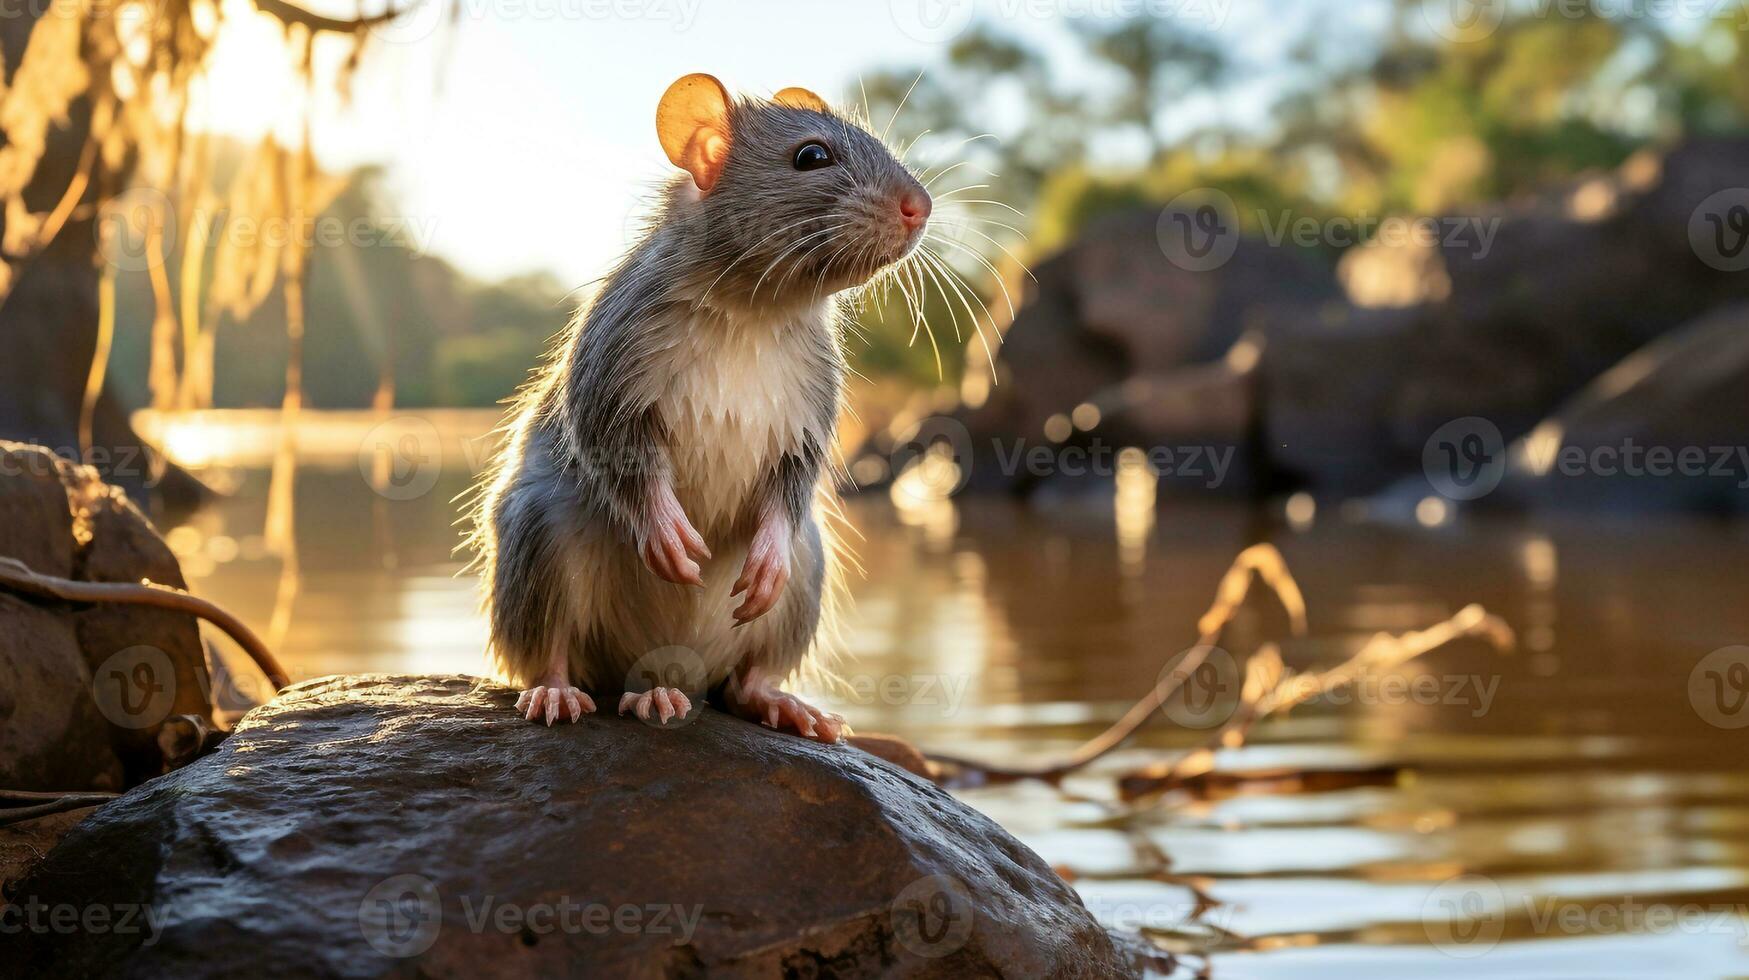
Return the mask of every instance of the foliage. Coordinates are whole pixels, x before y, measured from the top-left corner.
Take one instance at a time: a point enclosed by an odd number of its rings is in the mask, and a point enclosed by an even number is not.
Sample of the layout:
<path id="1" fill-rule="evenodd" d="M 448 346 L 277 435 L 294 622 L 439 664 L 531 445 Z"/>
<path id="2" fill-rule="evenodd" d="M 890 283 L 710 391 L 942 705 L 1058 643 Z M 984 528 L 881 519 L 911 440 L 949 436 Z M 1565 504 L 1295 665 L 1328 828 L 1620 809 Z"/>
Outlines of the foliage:
<path id="1" fill-rule="evenodd" d="M 1217 188 L 1233 198 L 1241 215 L 1381 217 L 1473 207 L 1614 165 L 1642 146 L 1693 134 L 1742 131 L 1749 117 L 1749 45 L 1734 9 L 1722 9 L 1712 22 L 1683 26 L 1629 5 L 1606 16 L 1591 9 L 1513 7 L 1500 27 L 1484 36 L 1448 41 L 1431 30 L 1419 1 L 1387 0 L 1381 25 L 1358 39 L 1352 31 L 1322 29 L 1352 8 L 1323 2 L 1285 64 L 1244 64 L 1232 39 L 1178 20 L 1142 18 L 1081 26 L 1071 55 L 1047 51 L 990 25 L 977 25 L 953 45 L 944 64 L 885 71 L 863 79 L 872 117 L 882 121 L 903 99 L 900 132 L 929 132 L 921 148 L 964 146 L 987 196 L 1026 211 L 1027 253 L 1035 258 L 1063 246 L 1100 213 L 1142 205 L 1157 207 L 1192 188 Z M 903 331 L 870 330 L 877 349 L 868 360 L 882 369 L 925 370 L 915 380 L 933 383 L 933 360 L 882 349 L 906 341 Z M 1261 119 L 1223 111 L 1256 96 L 1260 68 L 1272 86 Z M 1091 65 L 1091 71 L 1061 72 L 1064 57 Z"/>
<path id="2" fill-rule="evenodd" d="M 530 275 L 493 283 L 476 283 L 439 258 L 422 253 L 416 232 L 400 223 L 384 196 L 381 172 L 368 168 L 355 172 L 314 223 L 323 233 L 312 250 L 306 294 L 310 326 L 303 348 L 311 369 L 303 377 L 304 402 L 313 408 L 357 408 L 370 405 L 380 382 L 379 364 L 393 352 L 396 404 L 405 407 L 491 407 L 510 395 L 529 373 L 551 335 L 561 328 L 570 311 L 564 288 L 548 275 Z M 239 316 L 229 310 L 216 317 L 212 397 L 213 407 L 264 407 L 282 402 L 287 346 L 284 297 L 270 292 Z M 146 402 L 147 331 L 139 328 L 151 322 L 153 302 L 148 276 L 141 272 L 123 274 L 118 292 L 115 380 L 127 401 Z M 226 237 L 244 233 L 222 214 L 205 262 L 212 265 Z M 233 146 L 218 157 L 227 162 L 239 153 Z"/>

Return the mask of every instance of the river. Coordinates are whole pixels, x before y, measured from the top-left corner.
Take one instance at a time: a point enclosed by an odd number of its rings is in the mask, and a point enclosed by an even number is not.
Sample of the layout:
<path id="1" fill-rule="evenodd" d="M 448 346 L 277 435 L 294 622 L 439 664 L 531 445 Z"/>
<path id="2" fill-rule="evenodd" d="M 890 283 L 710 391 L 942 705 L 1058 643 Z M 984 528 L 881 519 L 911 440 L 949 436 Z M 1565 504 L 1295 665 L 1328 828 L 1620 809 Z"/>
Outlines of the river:
<path id="1" fill-rule="evenodd" d="M 1276 641 L 1292 670 L 1337 663 L 1377 632 L 1422 629 L 1477 601 L 1512 625 L 1520 642 L 1507 654 L 1467 640 L 1260 725 L 1248 743 L 1217 754 L 1219 769 L 1307 774 L 1131 805 L 1117 801 L 1113 777 L 1207 740 L 1209 719 L 1189 702 L 1172 702 L 1135 743 L 1053 788 L 1034 781 L 958 790 L 1068 876 L 1095 914 L 1111 926 L 1142 931 L 1220 978 L 1292 976 L 1724 976 L 1749 974 L 1749 646 L 1749 609 L 1741 578 L 1749 527 L 1684 520 L 1579 516 L 1537 521 L 1459 514 L 1433 524 L 1373 519 L 1353 507 L 1285 514 L 1174 500 L 1141 511 L 1106 497 L 1040 510 L 985 497 L 920 503 L 872 493 L 847 501 L 865 574 L 852 575 L 838 674 L 848 687 L 828 700 L 860 730 L 897 732 L 924 747 L 1016 765 L 1057 759 L 1111 722 L 1190 644 L 1223 570 L 1246 545 L 1266 540 L 1281 550 L 1307 601 L 1310 635 L 1294 640 L 1277 604 L 1250 601 L 1226 634 L 1205 698 L 1236 690 L 1236 665 L 1260 644 Z M 372 430 L 355 416 L 310 420 L 294 502 L 300 584 L 278 652 L 295 678 L 356 671 L 486 672 L 475 582 L 462 571 L 456 500 L 479 472 L 484 417 L 440 412 Z M 209 420 L 169 441 L 227 496 L 167 532 L 196 589 L 268 632 L 282 565 L 263 539 L 270 437 L 255 417 Z M 373 490 L 370 445 L 413 459 Z"/>

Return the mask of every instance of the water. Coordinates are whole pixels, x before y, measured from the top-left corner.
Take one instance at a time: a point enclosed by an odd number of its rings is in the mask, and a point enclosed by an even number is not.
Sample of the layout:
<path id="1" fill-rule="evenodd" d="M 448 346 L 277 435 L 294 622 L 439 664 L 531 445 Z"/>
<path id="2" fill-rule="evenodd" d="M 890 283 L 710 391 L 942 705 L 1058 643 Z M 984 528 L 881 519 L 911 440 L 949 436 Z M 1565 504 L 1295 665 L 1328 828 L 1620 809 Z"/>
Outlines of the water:
<path id="1" fill-rule="evenodd" d="M 1586 517 L 1544 522 L 1458 517 L 1437 527 L 1369 522 L 1354 514 L 1297 512 L 1298 525 L 1240 508 L 1168 501 L 1155 522 L 1101 500 L 1041 512 L 987 498 L 900 507 L 883 494 L 849 502 L 866 576 L 853 576 L 841 674 L 851 686 L 833 702 L 859 729 L 896 732 L 926 747 L 1013 765 L 1056 759 L 1116 718 L 1186 646 L 1223 570 L 1245 545 L 1267 539 L 1280 548 L 1306 595 L 1312 636 L 1282 644 L 1290 668 L 1331 666 L 1376 632 L 1421 629 L 1479 601 L 1519 631 L 1519 648 L 1504 656 L 1475 641 L 1450 646 L 1339 698 L 1266 721 L 1244 747 L 1219 753 L 1221 771 L 1283 769 L 1314 775 L 1129 806 L 1117 802 L 1114 777 L 1207 739 L 1194 725 L 1218 720 L 1241 658 L 1289 630 L 1279 606 L 1257 596 L 1226 634 L 1218 664 L 1135 743 L 1053 789 L 1032 781 L 958 791 L 1063 870 L 1102 921 L 1145 933 L 1221 978 L 1290 976 L 1724 976 L 1749 974 L 1749 772 L 1749 703 L 1749 628 L 1740 571 L 1749 529 L 1729 524 Z M 353 426 L 301 471 L 296 498 L 302 585 L 280 655 L 296 678 L 355 671 L 486 671 L 473 581 L 460 576 L 454 502 L 477 470 L 479 418 L 445 431 L 414 481 L 375 494 L 350 447 L 371 443 Z M 280 566 L 261 541 L 267 478 L 255 437 L 230 465 L 203 471 L 236 492 L 170 533 L 197 589 L 266 631 Z"/>

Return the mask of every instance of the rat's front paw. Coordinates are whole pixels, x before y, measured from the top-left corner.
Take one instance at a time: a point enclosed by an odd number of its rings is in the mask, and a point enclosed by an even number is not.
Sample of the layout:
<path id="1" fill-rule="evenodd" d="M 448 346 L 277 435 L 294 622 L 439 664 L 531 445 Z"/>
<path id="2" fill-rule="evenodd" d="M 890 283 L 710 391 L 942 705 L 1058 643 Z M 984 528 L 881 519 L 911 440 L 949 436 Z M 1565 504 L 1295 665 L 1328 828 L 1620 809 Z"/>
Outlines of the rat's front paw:
<path id="1" fill-rule="evenodd" d="M 665 488 L 656 493 L 650 509 L 651 526 L 646 531 L 642 557 L 649 568 L 664 580 L 677 584 L 704 586 L 697 559 L 707 559 L 712 556 L 702 537 L 689 520 L 671 490 Z"/>
<path id="2" fill-rule="evenodd" d="M 515 707 L 528 721 L 538 721 L 544 713 L 545 722 L 548 726 L 561 717 L 570 722 L 578 721 L 584 713 L 594 713 L 596 705 L 588 694 L 575 687 L 567 686 L 536 686 L 521 693 Z"/>
<path id="3" fill-rule="evenodd" d="M 743 625 L 770 611 L 781 596 L 790 575 L 790 550 L 787 524 L 780 520 L 764 523 L 755 534 L 740 576 L 731 590 L 731 596 L 746 594 L 740 606 L 732 612 L 737 625 Z"/>

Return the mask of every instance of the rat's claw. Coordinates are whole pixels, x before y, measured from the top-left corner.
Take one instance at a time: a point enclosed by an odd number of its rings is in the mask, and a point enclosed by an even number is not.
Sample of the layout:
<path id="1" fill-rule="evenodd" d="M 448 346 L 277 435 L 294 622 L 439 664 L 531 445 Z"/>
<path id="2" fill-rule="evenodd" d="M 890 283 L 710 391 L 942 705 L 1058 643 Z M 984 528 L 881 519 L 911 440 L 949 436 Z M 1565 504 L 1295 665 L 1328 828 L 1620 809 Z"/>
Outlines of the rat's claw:
<path id="1" fill-rule="evenodd" d="M 746 593 L 742 603 L 732 613 L 737 625 L 743 625 L 770 611 L 776 604 L 786 586 L 789 575 L 787 555 L 777 550 L 757 550 L 749 554 L 741 575 L 731 590 L 731 596 Z"/>
<path id="2" fill-rule="evenodd" d="M 693 527 L 675 496 L 671 485 L 664 481 L 656 481 L 649 503 L 649 520 L 643 557 L 647 565 L 663 579 L 679 584 L 703 586 L 699 565 L 694 559 L 708 559 L 712 554 L 698 531 Z"/>
<path id="3" fill-rule="evenodd" d="M 712 557 L 712 553 L 699 533 L 689 522 L 682 518 L 676 522 L 676 527 L 680 534 L 688 554 L 693 557 L 708 559 Z"/>
<path id="4" fill-rule="evenodd" d="M 703 586 L 699 565 L 688 556 L 686 546 L 677 529 L 670 529 L 669 533 L 664 535 L 663 545 L 667 553 L 670 568 L 675 571 L 675 581 L 699 586 Z"/>
<path id="5" fill-rule="evenodd" d="M 787 731 L 828 744 L 836 744 L 849 728 L 842 717 L 815 707 L 798 697 L 775 689 L 760 689 L 754 686 L 748 695 L 740 700 L 730 702 L 731 709 L 742 716 L 778 731 Z"/>
<path id="6" fill-rule="evenodd" d="M 642 721 L 650 722 L 653 712 L 656 717 L 655 725 L 659 727 L 666 726 L 669 721 L 677 717 L 684 718 L 691 713 L 692 704 L 689 698 L 678 689 L 658 687 L 646 692 L 626 692 L 621 698 L 618 710 L 621 715 L 634 714 Z"/>
<path id="7" fill-rule="evenodd" d="M 595 704 L 588 694 L 574 687 L 567 688 L 563 695 L 572 721 L 576 721 L 585 713 L 593 713 L 596 709 Z"/>
<path id="8" fill-rule="evenodd" d="M 587 693 L 562 683 L 554 685 L 538 685 L 522 692 L 516 703 L 516 710 L 528 721 L 543 721 L 548 725 L 561 718 L 571 722 L 578 721 L 585 714 L 596 711 L 595 703 Z"/>
<path id="9" fill-rule="evenodd" d="M 687 556 L 685 545 L 673 527 L 662 528 L 646 543 L 644 557 L 646 565 L 657 575 L 667 581 L 685 585 L 704 586 L 699 565 Z"/>
<path id="10" fill-rule="evenodd" d="M 533 721 L 540 712 L 546 693 L 546 687 L 536 687 L 529 691 L 524 692 L 518 703 L 518 708 L 522 709 L 526 707 L 525 720 Z"/>
<path id="11" fill-rule="evenodd" d="M 816 737 L 816 727 L 809 707 L 793 697 L 783 699 L 780 704 L 784 718 L 794 730 L 809 737 Z"/>

